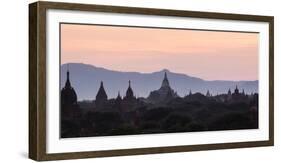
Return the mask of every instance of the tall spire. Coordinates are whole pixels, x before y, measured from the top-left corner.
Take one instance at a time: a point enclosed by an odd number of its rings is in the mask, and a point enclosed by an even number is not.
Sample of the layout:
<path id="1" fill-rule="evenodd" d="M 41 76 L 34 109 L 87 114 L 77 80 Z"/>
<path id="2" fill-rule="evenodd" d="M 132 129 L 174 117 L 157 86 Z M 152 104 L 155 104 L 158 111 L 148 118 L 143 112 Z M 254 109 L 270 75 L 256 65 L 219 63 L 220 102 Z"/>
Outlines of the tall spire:
<path id="1" fill-rule="evenodd" d="M 62 88 L 61 93 L 61 104 L 64 105 L 72 105 L 77 103 L 77 95 L 74 89 L 74 88 L 71 87 L 70 79 L 69 75 L 70 76 L 68 65 L 67 66 L 66 81 L 65 86 L 66 87 Z"/>
<path id="2" fill-rule="evenodd" d="M 235 92 L 234 90 L 235 94 L 239 94 L 239 90 L 237 86 L 236 84 Z"/>
<path id="3" fill-rule="evenodd" d="M 65 85 L 65 87 L 70 88 L 71 86 L 70 80 L 69 77 L 69 65 L 67 63 L 67 77 Z"/>
<path id="4" fill-rule="evenodd" d="M 126 92 L 126 97 L 130 97 L 128 98 L 134 97 L 134 95 L 133 91 L 131 87 L 131 82 L 129 79 L 129 84 L 128 88 Z"/>
<path id="5" fill-rule="evenodd" d="M 166 71 L 165 70 L 164 78 L 162 82 L 161 88 L 162 86 L 162 88 L 166 88 L 170 87 L 169 82 Z"/>
<path id="6" fill-rule="evenodd" d="M 67 63 L 67 80 L 69 80 L 69 65 Z"/>
<path id="7" fill-rule="evenodd" d="M 103 81 L 101 81 L 100 86 L 100 87 L 96 96 L 96 100 L 107 100 L 107 95 L 103 85 Z"/>

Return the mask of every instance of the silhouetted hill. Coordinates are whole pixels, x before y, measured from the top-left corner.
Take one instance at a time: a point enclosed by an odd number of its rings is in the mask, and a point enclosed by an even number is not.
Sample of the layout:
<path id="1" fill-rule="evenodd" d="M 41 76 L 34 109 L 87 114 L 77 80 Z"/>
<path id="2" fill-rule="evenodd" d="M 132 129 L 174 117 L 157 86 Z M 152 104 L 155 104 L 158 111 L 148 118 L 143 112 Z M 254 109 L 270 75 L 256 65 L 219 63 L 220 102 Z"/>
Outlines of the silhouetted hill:
<path id="1" fill-rule="evenodd" d="M 171 87 L 181 96 L 188 94 L 190 89 L 191 89 L 193 93 L 198 92 L 204 93 L 205 95 L 208 89 L 212 95 L 214 95 L 228 92 L 229 87 L 233 93 L 236 84 L 240 90 L 244 89 L 246 93 L 257 92 L 258 90 L 258 81 L 224 81 L 220 80 L 210 81 L 203 80 L 199 78 L 193 77 L 183 74 L 175 73 L 165 69 L 157 72 L 150 73 L 128 72 L 124 72 L 109 70 L 102 68 L 96 67 L 92 65 L 83 64 L 79 63 L 69 63 L 70 76 L 70 80 L 72 85 L 76 91 L 79 100 L 84 100 L 86 99 L 91 100 L 95 99 L 96 94 L 100 85 L 101 79 L 104 83 L 104 86 L 106 91 L 109 98 L 115 98 L 120 90 L 121 96 L 125 95 L 128 85 L 128 80 L 131 80 L 132 87 L 136 96 L 139 97 L 147 97 L 151 91 L 158 89 L 161 85 L 165 70 L 167 73 L 168 77 Z M 66 77 L 67 65 L 63 64 L 61 67 L 61 86 L 63 87 L 65 83 Z"/>

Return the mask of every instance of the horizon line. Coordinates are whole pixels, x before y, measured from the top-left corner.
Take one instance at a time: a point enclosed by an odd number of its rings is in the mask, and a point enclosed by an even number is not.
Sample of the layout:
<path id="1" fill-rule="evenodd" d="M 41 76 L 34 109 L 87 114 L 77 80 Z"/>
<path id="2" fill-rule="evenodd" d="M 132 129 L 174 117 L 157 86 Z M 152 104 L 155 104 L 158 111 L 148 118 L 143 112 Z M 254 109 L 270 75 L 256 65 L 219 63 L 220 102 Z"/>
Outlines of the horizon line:
<path id="1" fill-rule="evenodd" d="M 63 65 L 74 64 L 81 64 L 94 67 L 97 68 L 103 69 L 105 70 L 117 72 L 124 73 L 133 73 L 146 74 L 150 74 L 157 73 L 162 71 L 171 73 L 179 75 L 183 75 L 193 78 L 195 78 L 206 81 L 231 81 L 235 82 L 252 81 L 259 81 L 258 79 L 250 80 L 232 80 L 218 79 L 214 79 L 212 80 L 206 79 L 199 77 L 192 76 L 181 72 L 174 72 L 166 68 L 162 68 L 161 70 L 149 72 L 145 72 L 131 71 L 127 71 L 117 70 L 109 69 L 104 67 L 100 67 L 89 63 L 75 62 L 71 62 L 67 63 L 60 63 L 61 68 Z"/>

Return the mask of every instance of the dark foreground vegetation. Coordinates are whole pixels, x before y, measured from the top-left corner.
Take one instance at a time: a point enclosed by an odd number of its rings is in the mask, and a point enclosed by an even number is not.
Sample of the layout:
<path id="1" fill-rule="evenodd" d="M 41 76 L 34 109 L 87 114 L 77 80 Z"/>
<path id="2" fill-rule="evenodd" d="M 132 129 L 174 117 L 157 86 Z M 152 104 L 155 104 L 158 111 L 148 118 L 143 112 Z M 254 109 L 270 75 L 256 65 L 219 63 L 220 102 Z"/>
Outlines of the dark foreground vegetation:
<path id="1" fill-rule="evenodd" d="M 205 131 L 231 130 L 246 129 L 254 129 L 258 128 L 258 102 L 257 95 L 245 96 L 245 100 L 231 101 L 220 101 L 218 96 L 211 97 L 207 97 L 201 94 L 195 94 L 191 96 L 183 98 L 177 98 L 164 102 L 156 104 L 147 103 L 138 98 L 138 101 L 132 109 L 124 111 L 120 110 L 114 101 L 109 102 L 104 108 L 97 109 L 97 108 L 90 107 L 94 104 L 90 102 L 82 102 L 78 103 L 77 108 L 72 109 L 75 110 L 61 119 L 61 137 L 65 138 L 76 137 L 108 136 L 117 135 L 145 134 L 162 133 L 188 132 Z"/>

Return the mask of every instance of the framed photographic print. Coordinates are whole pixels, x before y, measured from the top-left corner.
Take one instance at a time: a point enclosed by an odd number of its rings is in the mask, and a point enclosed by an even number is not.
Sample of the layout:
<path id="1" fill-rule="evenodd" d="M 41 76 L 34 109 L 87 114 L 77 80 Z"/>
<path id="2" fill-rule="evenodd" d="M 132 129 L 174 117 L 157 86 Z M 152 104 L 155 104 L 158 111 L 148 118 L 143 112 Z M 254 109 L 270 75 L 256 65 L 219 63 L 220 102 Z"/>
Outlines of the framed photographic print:
<path id="1" fill-rule="evenodd" d="M 274 144 L 273 84 L 274 18 L 270 16 L 247 15 L 143 8 L 139 8 L 51 2 L 36 2 L 29 5 L 29 135 L 29 158 L 36 160 L 50 160 L 146 154 L 249 147 L 270 146 Z"/>

